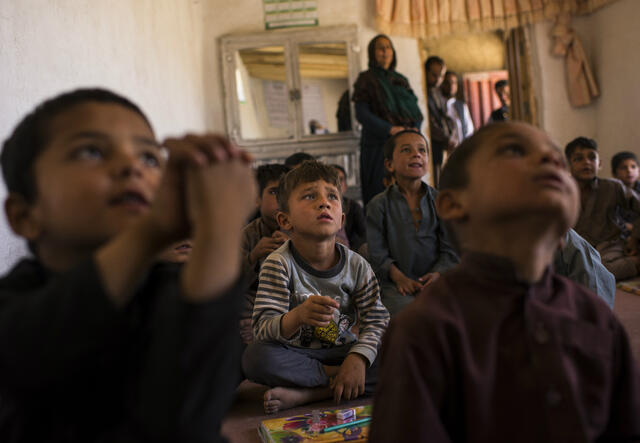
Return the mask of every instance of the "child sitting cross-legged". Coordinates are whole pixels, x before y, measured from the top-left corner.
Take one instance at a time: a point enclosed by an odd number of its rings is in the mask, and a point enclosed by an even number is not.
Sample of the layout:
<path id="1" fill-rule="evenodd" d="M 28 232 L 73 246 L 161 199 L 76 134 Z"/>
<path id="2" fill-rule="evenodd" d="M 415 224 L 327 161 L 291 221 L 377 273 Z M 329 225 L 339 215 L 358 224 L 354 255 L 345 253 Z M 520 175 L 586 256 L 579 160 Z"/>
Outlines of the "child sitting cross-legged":
<path id="1" fill-rule="evenodd" d="M 378 386 L 374 403 L 370 442 L 414 442 L 631 442 L 640 439 L 640 373 L 632 355 L 627 334 L 607 304 L 586 288 L 554 273 L 549 266 L 564 234 L 578 220 L 579 192 L 567 169 L 563 155 L 544 132 L 524 123 L 497 123 L 483 127 L 454 151 L 442 172 L 437 207 L 441 218 L 449 224 L 462 252 L 461 263 L 424 289 L 414 304 L 392 320 L 382 346 Z"/>
<path id="2" fill-rule="evenodd" d="M 235 385 L 224 380 L 236 379 L 239 369 L 240 234 L 255 194 L 248 157 L 220 136 L 194 136 L 157 142 L 147 118 L 137 106 L 125 98 L 100 88 L 71 91 L 46 101 L 24 118 L 4 144 L 0 163 L 9 194 L 5 203 L 6 216 L 14 232 L 26 239 L 35 257 L 22 261 L 0 280 L 0 442 L 77 442 L 222 441 L 219 425 L 232 399 Z M 178 261 L 174 253 L 157 263 L 159 254 L 184 237 L 194 241 L 188 262 L 182 267 L 167 261 Z"/>
<path id="3" fill-rule="evenodd" d="M 243 354 L 243 370 L 248 379 L 271 387 L 264 395 L 264 411 L 269 413 L 317 400 L 334 397 L 337 402 L 342 398 L 349 400 L 373 391 L 375 383 L 376 356 L 381 337 L 388 323 L 389 315 L 380 300 L 377 280 L 368 263 L 360 256 L 335 240 L 344 220 L 338 176 L 333 168 L 315 161 L 307 161 L 291 171 L 282 179 L 278 192 L 279 211 L 277 217 L 280 226 L 289 232 L 291 239 L 266 258 L 261 269 L 253 316 L 255 342 L 249 345 Z M 350 329 L 358 322 L 360 330 L 357 338 Z"/>
<path id="4" fill-rule="evenodd" d="M 640 271 L 640 260 L 637 249 L 637 241 L 640 237 L 640 197 L 617 179 L 599 178 L 597 174 L 601 166 L 596 140 L 583 137 L 578 137 L 566 145 L 565 152 L 573 176 L 579 184 L 581 203 L 581 211 L 574 230 L 599 251 L 604 266 L 619 280 L 627 279 L 637 275 Z M 630 225 L 626 227 L 619 217 L 622 212 L 635 219 L 636 227 Z"/>
<path id="5" fill-rule="evenodd" d="M 425 286 L 435 281 L 440 273 L 452 267 L 458 262 L 458 258 L 435 209 L 436 190 L 423 182 L 422 177 L 427 173 L 428 153 L 428 143 L 422 134 L 413 130 L 403 130 L 391 136 L 384 146 L 385 165 L 396 181 L 383 192 L 375 196 L 367 205 L 367 236 L 370 262 L 380 281 L 383 302 L 392 316 L 399 312 L 413 300 L 415 295 Z"/>
<path id="6" fill-rule="evenodd" d="M 245 226 L 242 232 L 242 252 L 243 256 L 242 263 L 243 276 L 247 290 L 241 315 L 240 331 L 243 342 L 247 344 L 253 341 L 252 322 L 253 306 L 258 285 L 258 274 L 261 264 L 268 255 L 279 247 L 290 237 L 280 229 L 275 218 L 278 210 L 277 191 L 280 180 L 289 170 L 287 166 L 279 164 L 260 165 L 255 172 L 259 189 L 258 203 L 260 216 Z"/>

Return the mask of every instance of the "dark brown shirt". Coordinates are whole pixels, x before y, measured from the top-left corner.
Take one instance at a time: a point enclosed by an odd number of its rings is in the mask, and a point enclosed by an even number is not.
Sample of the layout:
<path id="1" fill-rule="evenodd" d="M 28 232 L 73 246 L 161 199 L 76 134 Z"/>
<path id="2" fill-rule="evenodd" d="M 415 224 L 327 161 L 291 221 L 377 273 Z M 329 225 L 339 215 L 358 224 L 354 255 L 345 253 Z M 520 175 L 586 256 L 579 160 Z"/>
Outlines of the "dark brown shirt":
<path id="1" fill-rule="evenodd" d="M 596 178 L 592 183 L 588 195 L 583 196 L 582 206 L 579 218 L 574 229 L 594 247 L 603 242 L 620 239 L 624 228 L 618 223 L 618 214 L 620 210 L 640 214 L 640 201 L 637 194 L 625 187 L 623 183 L 615 179 Z"/>
<path id="2" fill-rule="evenodd" d="M 638 367 L 634 364 L 626 333 L 607 305 L 586 289 L 547 270 L 541 281 L 532 285 L 518 281 L 510 261 L 501 258 L 468 252 L 463 258 L 462 263 L 425 289 L 415 302 L 393 319 L 383 342 L 379 383 L 375 399 L 370 442 L 556 442 L 561 443 L 603 441 L 625 442 L 640 439 L 640 384 Z"/>

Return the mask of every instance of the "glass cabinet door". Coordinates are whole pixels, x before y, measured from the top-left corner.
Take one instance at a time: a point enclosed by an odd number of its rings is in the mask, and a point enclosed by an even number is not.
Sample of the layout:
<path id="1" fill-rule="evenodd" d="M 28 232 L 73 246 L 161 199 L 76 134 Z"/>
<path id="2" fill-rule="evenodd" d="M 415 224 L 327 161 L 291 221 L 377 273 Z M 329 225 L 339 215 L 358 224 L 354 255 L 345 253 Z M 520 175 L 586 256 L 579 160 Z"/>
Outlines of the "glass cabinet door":
<path id="1" fill-rule="evenodd" d="M 299 88 L 301 97 L 297 112 L 302 118 L 302 131 L 303 136 L 333 134 L 345 131 L 350 131 L 352 127 L 349 97 L 349 71 L 347 47 L 346 42 L 313 43 L 302 43 L 297 45 L 297 59 Z"/>
<path id="2" fill-rule="evenodd" d="M 287 78 L 287 71 L 285 46 L 274 45 L 239 49 L 235 54 L 235 88 L 240 138 L 244 140 L 277 139 L 283 139 L 292 137 L 295 129 L 291 123 L 289 88 Z"/>
<path id="3" fill-rule="evenodd" d="M 359 57 L 358 32 L 355 24 L 302 30 L 271 31 L 251 34 L 221 36 L 222 66 L 227 132 L 237 144 L 260 156 L 277 158 L 288 152 L 304 151 L 320 155 L 331 152 L 339 155 L 356 150 L 359 134 L 349 93 L 359 72 Z"/>

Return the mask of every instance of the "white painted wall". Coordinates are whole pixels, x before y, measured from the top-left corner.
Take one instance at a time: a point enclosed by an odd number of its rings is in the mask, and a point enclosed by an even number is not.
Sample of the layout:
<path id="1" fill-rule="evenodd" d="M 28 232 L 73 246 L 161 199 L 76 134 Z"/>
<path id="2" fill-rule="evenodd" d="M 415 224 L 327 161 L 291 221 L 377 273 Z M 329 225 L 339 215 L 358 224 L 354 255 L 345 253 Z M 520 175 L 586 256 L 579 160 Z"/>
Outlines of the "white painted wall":
<path id="1" fill-rule="evenodd" d="M 264 31 L 263 0 L 112 0 L 105 2 L 86 0 L 1 0 L 0 5 L 0 98 L 0 139 L 4 140 L 20 118 L 42 100 L 63 91 L 84 86 L 102 86 L 121 92 L 139 104 L 147 113 L 159 136 L 202 130 L 224 131 L 223 95 L 218 45 L 218 37 L 230 33 Z M 367 65 L 366 45 L 375 34 L 373 13 L 374 3 L 366 0 L 317 0 L 320 26 L 355 23 L 359 25 L 363 70 Z M 424 111 L 425 105 L 417 41 L 409 38 L 393 38 L 398 57 L 398 70 L 409 78 Z M 11 234 L 2 216 L 0 223 L 0 274 L 4 273 L 26 250 L 21 241 Z M 6 193 L 3 184 L 0 188 L 0 200 L 4 200 Z"/>
<path id="2" fill-rule="evenodd" d="M 104 86 L 118 91 L 138 102 L 148 114 L 160 137 L 190 130 L 225 130 L 218 37 L 230 33 L 264 31 L 262 0 L 113 0 L 106 2 L 83 0 L 2 0 L 0 6 L 0 136 L 3 140 L 21 116 L 43 99 L 64 90 L 84 86 Z M 543 126 L 562 145 L 579 134 L 596 138 L 602 148 L 602 156 L 606 166 L 613 152 L 624 148 L 638 151 L 636 121 L 640 105 L 640 83 L 635 78 L 640 69 L 640 61 L 633 43 L 640 42 L 640 27 L 635 26 L 634 19 L 640 16 L 640 2 L 636 0 L 621 0 L 590 16 L 573 21 L 590 58 L 603 94 L 591 107 L 576 110 L 570 107 L 564 86 L 565 78 L 563 61 L 550 56 L 549 23 L 534 26 L 534 56 L 540 88 L 540 106 Z M 372 0 L 317 0 L 320 26 L 357 23 L 360 31 L 362 69 L 367 67 L 366 45 L 375 34 Z M 393 37 L 398 57 L 398 71 L 408 77 L 424 112 L 425 100 L 418 47 L 415 39 Z M 7 270 L 25 250 L 21 242 L 11 234 L 3 217 L 0 222 L 0 274 Z M 4 199 L 6 192 L 0 187 L 0 199 Z"/>
<path id="3" fill-rule="evenodd" d="M 233 0 L 233 8 L 222 6 L 223 2 L 227 6 L 226 0 L 214 0 L 209 2 L 205 14 L 205 68 L 208 74 L 205 89 L 207 100 L 207 111 L 206 115 L 208 127 L 220 131 L 224 130 L 224 110 L 222 104 L 223 96 L 218 44 L 217 40 L 221 35 L 264 31 L 262 0 Z M 374 28 L 374 2 L 366 0 L 318 0 L 319 26 L 343 25 L 356 23 L 359 27 L 359 38 L 361 46 L 361 68 L 366 69 L 368 62 L 366 50 L 368 42 L 378 33 Z M 418 40 L 394 36 L 393 41 L 398 57 L 398 71 L 408 77 L 409 81 L 420 101 L 419 105 L 424 112 L 426 108 L 422 84 L 422 69 L 419 62 Z"/>
<path id="4" fill-rule="evenodd" d="M 640 28 L 637 23 L 640 16 L 640 0 L 622 0 L 602 10 L 591 19 L 597 33 L 591 35 L 592 52 L 596 75 L 599 81 L 602 95 L 596 103 L 597 115 L 596 123 L 597 139 L 602 151 L 603 174 L 611 175 L 610 160 L 613 154 L 622 150 L 630 150 L 640 156 L 640 82 L 638 78 L 640 74 L 640 53 L 638 49 L 640 42 Z"/>
<path id="5" fill-rule="evenodd" d="M 83 0 L 2 0 L 0 5 L 0 95 L 0 139 L 4 140 L 21 117 L 44 99 L 63 91 L 79 87 L 95 86 L 106 87 L 122 93 L 137 102 L 147 113 L 159 136 L 183 132 L 187 129 L 200 131 L 205 129 L 204 101 L 202 91 L 204 82 L 202 23 L 202 4 L 180 0 L 113 0 L 106 2 Z M 27 251 L 22 242 L 11 234 L 3 215 L 0 221 L 0 275 Z M 4 200 L 6 192 L 3 184 L 0 190 L 0 200 Z"/>
<path id="6" fill-rule="evenodd" d="M 640 2 L 636 0 L 620 0 L 588 16 L 573 19 L 572 24 L 582 41 L 599 85 L 601 94 L 589 107 L 576 109 L 569 105 L 565 84 L 566 80 L 563 59 L 551 56 L 552 41 L 549 36 L 552 24 L 539 24 L 534 27 L 534 52 L 541 96 L 539 100 L 542 117 L 541 124 L 561 146 L 580 135 L 594 138 L 598 143 L 602 161 L 602 176 L 611 176 L 610 159 L 619 150 L 631 150 L 640 156 L 640 133 L 638 122 L 640 111 L 640 83 L 637 79 L 640 72 L 640 56 L 637 47 L 640 42 L 640 28 L 636 23 L 640 13 Z"/>

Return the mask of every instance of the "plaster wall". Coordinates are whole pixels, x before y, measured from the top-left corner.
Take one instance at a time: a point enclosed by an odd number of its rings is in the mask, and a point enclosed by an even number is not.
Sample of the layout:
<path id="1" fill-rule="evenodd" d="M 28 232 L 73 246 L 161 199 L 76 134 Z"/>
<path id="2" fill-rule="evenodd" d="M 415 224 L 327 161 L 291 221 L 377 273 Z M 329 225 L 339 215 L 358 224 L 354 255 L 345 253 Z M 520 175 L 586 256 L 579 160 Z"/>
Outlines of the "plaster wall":
<path id="1" fill-rule="evenodd" d="M 264 31 L 263 4 L 262 0 L 235 0 L 233 8 L 223 7 L 224 0 L 214 0 L 206 2 L 205 19 L 204 56 L 205 70 L 207 74 L 205 84 L 207 128 L 224 132 L 224 118 L 222 81 L 218 42 L 219 37 L 228 34 L 237 34 Z M 367 69 L 367 43 L 378 33 L 374 28 L 374 6 L 372 2 L 361 0 L 317 0 L 319 26 L 345 25 L 356 23 L 359 28 L 361 70 Z M 411 85 L 419 99 L 419 105 L 425 114 L 426 105 L 417 39 L 394 37 L 392 39 L 398 58 L 397 70 L 408 78 Z"/>
<path id="2" fill-rule="evenodd" d="M 147 114 L 159 137 L 191 130 L 205 130 L 204 99 L 202 93 L 204 78 L 202 54 L 202 4 L 180 0 L 114 0 L 107 2 L 60 0 L 9 0 L 0 2 L 0 97 L 0 139 L 4 141 L 18 121 L 41 101 L 58 93 L 80 87 L 106 87 L 122 93 L 138 103 Z M 25 243 L 10 233 L 3 214 L 0 219 L 0 275 L 26 252 Z M 0 201 L 4 200 L 6 192 L 3 184 L 0 188 Z"/>
<path id="3" fill-rule="evenodd" d="M 159 137 L 191 131 L 224 131 L 223 93 L 217 37 L 230 33 L 264 31 L 262 0 L 116 0 L 105 2 L 82 0 L 5 0 L 0 3 L 0 97 L 0 139 L 6 138 L 18 120 L 42 100 L 59 92 L 79 87 L 100 86 L 115 90 L 134 100 L 146 111 Z M 317 0 L 320 26 L 357 23 L 360 31 L 362 69 L 367 67 L 366 45 L 375 34 L 372 2 L 361 0 Z M 393 38 L 398 58 L 398 71 L 408 77 L 424 113 L 425 103 L 417 41 L 409 38 Z M 0 220 L 0 275 L 27 252 L 23 242 L 11 233 L 3 215 Z M 4 200 L 7 191 L 0 185 L 0 200 Z"/>
<path id="4" fill-rule="evenodd" d="M 640 82 L 637 78 L 640 74 L 640 54 L 637 49 L 640 42 L 640 28 L 637 22 L 640 15 L 640 2 L 636 0 L 622 0 L 602 10 L 591 19 L 596 32 L 591 39 L 593 63 L 602 93 L 596 104 L 597 116 L 596 122 L 597 140 L 601 149 L 602 174 L 610 176 L 610 159 L 617 152 L 624 150 L 633 151 L 640 157 L 640 127 L 638 120 L 640 113 Z"/>
<path id="5" fill-rule="evenodd" d="M 640 41 L 640 29 L 636 23 L 640 13 L 640 3 L 636 0 L 620 0 L 588 16 L 573 19 L 572 24 L 582 42 L 599 86 L 601 95 L 589 106 L 582 108 L 571 108 L 566 90 L 566 75 L 563 59 L 551 56 L 552 40 L 549 36 L 552 25 L 547 23 L 533 26 L 533 49 L 539 88 L 538 100 L 542 114 L 541 125 L 562 146 L 579 135 L 593 138 L 598 142 L 602 164 L 601 176 L 611 177 L 610 159 L 617 151 L 628 150 L 640 155 L 640 135 L 637 118 L 640 113 L 640 83 L 637 79 L 640 68 L 637 46 Z"/>

